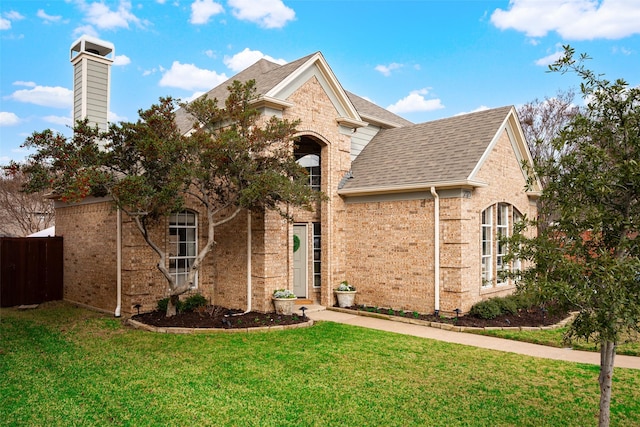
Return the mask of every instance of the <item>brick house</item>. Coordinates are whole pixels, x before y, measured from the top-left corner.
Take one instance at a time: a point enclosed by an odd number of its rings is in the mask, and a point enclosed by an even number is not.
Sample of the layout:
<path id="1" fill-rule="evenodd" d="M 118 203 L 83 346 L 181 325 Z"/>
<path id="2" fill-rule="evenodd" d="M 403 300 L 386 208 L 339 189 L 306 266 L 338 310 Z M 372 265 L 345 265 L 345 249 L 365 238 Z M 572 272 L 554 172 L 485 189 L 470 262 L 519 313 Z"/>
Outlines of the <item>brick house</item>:
<path id="1" fill-rule="evenodd" d="M 342 88 L 320 51 L 282 66 L 262 59 L 207 94 L 224 101 L 230 81 L 255 79 L 259 96 L 255 106 L 265 115 L 300 120 L 296 156 L 310 174 L 310 185 L 329 196 L 314 212 L 293 209 L 293 224 L 271 212 L 242 214 L 216 230 L 216 245 L 197 276 L 197 290 L 217 305 L 265 312 L 272 311 L 271 294 L 277 288 L 290 288 L 302 299 L 328 306 L 335 304 L 333 289 L 344 279 L 357 287 L 357 303 L 411 311 L 452 313 L 457 308 L 466 313 L 476 301 L 514 291 L 513 282 L 499 283 L 497 271 L 508 267 L 503 261 L 504 251 L 496 236 L 508 232 L 520 216 L 536 217 L 537 188 L 525 192 L 526 175 L 520 161 L 531 160 L 514 108 L 504 107 L 416 125 Z M 65 299 L 125 316 L 155 308 L 157 300 L 167 295 L 167 283 L 155 266 L 157 259 L 127 216 L 116 211 L 108 200 L 92 198 L 76 204 L 56 203 L 56 234 L 64 236 Z M 173 215 L 155 232 L 171 254 L 170 266 L 177 277 L 185 274 L 189 259 L 204 242 L 206 216 L 195 207 Z M 80 46 L 78 55 L 107 61 L 104 51 L 84 52 Z M 176 117 L 185 134 L 191 128 L 187 116 L 180 110 Z"/>

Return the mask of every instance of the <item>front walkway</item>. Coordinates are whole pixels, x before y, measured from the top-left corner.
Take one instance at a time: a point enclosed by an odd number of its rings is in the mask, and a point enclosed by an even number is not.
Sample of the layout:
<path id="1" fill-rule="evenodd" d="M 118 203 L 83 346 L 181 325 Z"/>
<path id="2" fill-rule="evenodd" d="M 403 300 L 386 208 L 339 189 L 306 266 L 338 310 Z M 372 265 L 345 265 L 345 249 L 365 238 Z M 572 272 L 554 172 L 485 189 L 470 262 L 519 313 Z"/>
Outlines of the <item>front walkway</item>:
<path id="1" fill-rule="evenodd" d="M 487 349 L 514 353 L 536 357 L 582 363 L 600 365 L 600 353 L 552 347 L 498 338 L 468 333 L 450 331 L 431 327 L 412 324 L 328 310 L 316 305 L 309 305 L 306 315 L 314 321 L 329 321 L 414 336 Z M 640 369 L 640 357 L 615 355 L 615 367 L 623 368 Z"/>

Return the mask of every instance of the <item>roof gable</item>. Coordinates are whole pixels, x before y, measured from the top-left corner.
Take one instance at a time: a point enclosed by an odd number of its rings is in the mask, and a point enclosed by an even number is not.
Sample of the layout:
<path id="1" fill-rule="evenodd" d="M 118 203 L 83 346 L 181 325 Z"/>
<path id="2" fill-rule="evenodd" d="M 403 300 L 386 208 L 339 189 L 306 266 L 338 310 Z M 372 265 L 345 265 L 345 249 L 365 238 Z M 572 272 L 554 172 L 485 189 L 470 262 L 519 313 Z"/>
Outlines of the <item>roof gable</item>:
<path id="1" fill-rule="evenodd" d="M 487 185 L 476 179 L 476 174 L 489 155 L 503 131 L 508 131 L 517 159 L 532 161 L 513 107 L 509 106 L 399 128 L 386 130 L 379 132 L 352 163 L 352 178 L 347 180 L 339 192 L 344 195 L 354 194 L 367 194 L 427 190 L 431 187 L 473 187 Z"/>
<path id="2" fill-rule="evenodd" d="M 312 77 L 316 77 L 335 107 L 338 113 L 337 122 L 356 129 L 367 124 L 360 115 L 361 107 L 368 121 L 383 124 L 387 127 L 403 126 L 412 123 L 382 108 L 344 90 L 321 53 L 317 52 L 292 62 L 282 65 L 262 59 L 206 93 L 209 99 L 218 99 L 221 103 L 230 95 L 227 88 L 235 80 L 243 82 L 250 80 L 255 80 L 258 103 L 265 102 L 285 108 L 291 105 L 285 100 Z M 179 109 L 176 114 L 176 120 L 179 127 L 185 133 L 191 129 L 191 122 L 183 109 Z"/>

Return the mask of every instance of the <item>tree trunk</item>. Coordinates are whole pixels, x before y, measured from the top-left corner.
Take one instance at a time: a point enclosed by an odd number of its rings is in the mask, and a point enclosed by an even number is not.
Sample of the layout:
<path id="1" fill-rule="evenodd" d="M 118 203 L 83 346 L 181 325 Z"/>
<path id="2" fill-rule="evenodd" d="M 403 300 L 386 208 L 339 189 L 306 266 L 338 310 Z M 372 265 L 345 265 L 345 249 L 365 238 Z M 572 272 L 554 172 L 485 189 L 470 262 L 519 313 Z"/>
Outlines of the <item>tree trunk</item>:
<path id="1" fill-rule="evenodd" d="M 176 315 L 177 313 L 177 307 L 179 303 L 179 295 L 171 295 L 168 302 L 167 307 L 166 317 L 171 317 Z"/>
<path id="2" fill-rule="evenodd" d="M 600 352 L 601 356 L 599 381 L 600 389 L 600 403 L 599 426 L 602 427 L 608 427 L 610 422 L 610 413 L 611 391 L 614 366 L 614 360 L 616 348 L 616 343 L 609 341 L 601 342 Z"/>

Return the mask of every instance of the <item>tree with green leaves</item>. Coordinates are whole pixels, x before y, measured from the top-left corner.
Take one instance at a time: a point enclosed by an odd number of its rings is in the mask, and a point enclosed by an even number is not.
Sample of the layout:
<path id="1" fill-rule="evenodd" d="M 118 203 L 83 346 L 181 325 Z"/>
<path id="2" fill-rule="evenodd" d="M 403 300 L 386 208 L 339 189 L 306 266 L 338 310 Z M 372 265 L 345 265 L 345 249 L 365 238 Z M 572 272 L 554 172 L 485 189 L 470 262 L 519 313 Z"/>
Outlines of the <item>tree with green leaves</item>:
<path id="1" fill-rule="evenodd" d="M 574 48 L 566 45 L 564 56 L 550 67 L 551 72 L 574 73 L 582 79 L 581 91 L 588 105 L 574 116 L 553 142 L 557 155 L 535 166 L 538 173 L 548 178 L 541 197 L 542 215 L 553 213 L 555 220 L 534 238 L 525 238 L 522 233 L 515 233 L 510 243 L 512 256 L 528 262 L 529 268 L 513 274 L 519 278 L 520 290 L 536 294 L 544 301 L 554 301 L 575 309 L 578 313 L 570 328 L 567 338 L 584 338 L 599 343 L 601 359 L 599 380 L 600 390 L 600 426 L 609 426 L 612 378 L 617 344 L 640 330 L 640 204 L 638 198 L 640 191 L 640 87 L 631 87 L 622 79 L 611 82 L 585 67 L 586 55 L 575 56 Z"/>
<path id="2" fill-rule="evenodd" d="M 553 140 L 558 137 L 561 131 L 581 109 L 574 102 L 575 94 L 574 90 L 563 91 L 559 90 L 554 97 L 546 97 L 542 100 L 537 98 L 525 104 L 518 108 L 518 115 L 534 164 L 539 165 L 554 160 L 559 156 L 572 148 L 567 145 L 558 148 L 553 144 Z M 555 219 L 552 214 L 539 218 L 538 229 L 542 229 Z M 542 168 L 538 167 L 538 177 L 543 188 L 546 184 L 548 177 L 541 173 Z M 538 206 L 543 203 L 539 199 Z M 539 210 L 544 213 L 544 208 Z"/>
<path id="3" fill-rule="evenodd" d="M 75 202 L 91 195 L 110 197 L 114 204 L 131 218 L 149 246 L 158 256 L 157 267 L 167 280 L 170 293 L 167 316 L 175 315 L 179 296 L 191 288 L 204 259 L 214 247 L 215 228 L 232 220 L 243 210 L 259 211 L 272 210 L 287 218 L 287 206 L 310 208 L 324 196 L 309 187 L 305 169 L 296 163 L 293 152 L 297 122 L 264 116 L 251 105 L 256 96 L 255 83 L 234 81 L 228 88 L 229 94 L 223 107 L 218 106 L 218 100 L 204 97 L 182 106 L 193 122 L 193 129 L 185 134 L 177 127 L 175 110 L 178 104 L 171 98 L 161 98 L 159 103 L 140 113 L 138 122 L 112 125 L 104 135 L 84 122 L 79 122 L 71 139 L 47 130 L 30 136 L 24 145 L 38 149 L 22 169 L 30 178 L 27 187 L 31 192 L 49 188 L 64 201 Z M 152 231 L 162 219 L 188 206 L 198 206 L 206 215 L 206 243 L 199 251 L 185 281 L 179 283 L 167 267 L 167 254 L 162 243 L 155 240 Z"/>

